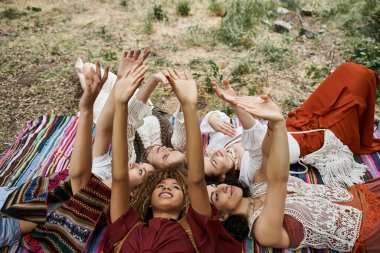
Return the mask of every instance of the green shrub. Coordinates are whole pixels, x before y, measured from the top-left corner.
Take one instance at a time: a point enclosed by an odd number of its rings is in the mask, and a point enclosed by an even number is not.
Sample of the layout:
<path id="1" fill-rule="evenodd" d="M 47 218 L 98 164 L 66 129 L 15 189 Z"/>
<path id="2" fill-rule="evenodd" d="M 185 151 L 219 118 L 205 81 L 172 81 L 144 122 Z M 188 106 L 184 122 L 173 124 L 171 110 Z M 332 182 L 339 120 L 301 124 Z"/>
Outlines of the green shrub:
<path id="1" fill-rule="evenodd" d="M 232 2 L 231 6 L 228 7 L 228 11 L 227 16 L 222 19 L 221 26 L 218 32 L 218 39 L 222 42 L 230 46 L 237 47 L 241 47 L 250 48 L 253 44 L 252 38 L 254 34 L 254 28 L 266 14 L 269 9 L 273 7 L 272 1 L 246 0 L 237 0 Z"/>
<path id="2" fill-rule="evenodd" d="M 126 0 L 120 0 L 120 5 L 123 6 L 127 6 L 127 4 Z"/>
<path id="3" fill-rule="evenodd" d="M 257 90 L 256 86 L 252 86 L 248 88 L 248 96 L 255 96 L 257 94 Z"/>
<path id="4" fill-rule="evenodd" d="M 184 0 L 183 0 L 179 2 L 176 7 L 177 13 L 182 16 L 188 16 L 190 11 L 190 5 L 188 1 Z"/>
<path id="5" fill-rule="evenodd" d="M 215 30 L 211 29 L 207 30 L 197 25 L 198 26 L 192 26 L 188 28 L 184 37 L 185 42 L 191 45 L 192 46 L 201 46 L 207 44 L 214 46 L 216 43 L 216 34 Z"/>
<path id="6" fill-rule="evenodd" d="M 219 68 L 216 63 L 212 60 L 207 60 L 204 64 L 204 68 L 206 72 L 206 77 L 205 77 L 203 82 L 206 86 L 206 92 L 211 93 L 213 93 L 212 81 L 216 81 L 219 83 L 221 83 L 223 79 L 223 75 L 219 72 Z"/>
<path id="7" fill-rule="evenodd" d="M 153 30 L 152 17 L 152 15 L 150 14 L 148 14 L 145 19 L 144 21 L 143 32 L 146 34 L 151 34 Z"/>
<path id="8" fill-rule="evenodd" d="M 284 7 L 290 10 L 295 11 L 298 9 L 300 9 L 300 4 L 298 0 L 282 0 L 280 1 L 283 6 Z"/>
<path id="9" fill-rule="evenodd" d="M 347 50 L 347 55 L 350 61 L 353 61 L 357 63 L 362 64 L 375 71 L 380 75 L 380 44 L 375 39 L 366 37 L 361 37 L 353 39 L 352 44 L 352 48 Z"/>
<path id="10" fill-rule="evenodd" d="M 229 106 L 225 107 L 221 110 L 221 111 L 228 115 L 230 117 L 234 114 L 234 110 Z"/>
<path id="11" fill-rule="evenodd" d="M 1 17 L 12 20 L 15 19 L 21 18 L 21 17 L 26 15 L 26 13 L 24 12 L 19 11 L 18 9 L 12 8 L 7 8 L 1 12 Z"/>
<path id="12" fill-rule="evenodd" d="M 111 62 L 117 59 L 117 53 L 115 51 L 111 50 L 107 49 L 109 50 L 104 50 L 102 51 L 102 55 L 105 60 L 109 62 Z"/>
<path id="13" fill-rule="evenodd" d="M 226 14 L 227 13 L 226 8 L 222 3 L 218 2 L 215 0 L 211 0 L 209 7 L 210 12 L 219 17 L 224 17 Z"/>
<path id="14" fill-rule="evenodd" d="M 234 76 L 239 76 L 251 73 L 253 72 L 255 66 L 254 66 L 252 62 L 246 61 L 242 61 L 244 62 L 241 62 L 233 69 L 232 74 Z"/>
<path id="15" fill-rule="evenodd" d="M 311 84 L 314 86 L 314 85 L 318 83 L 323 79 L 327 77 L 330 72 L 330 69 L 328 65 L 327 65 L 320 67 L 313 63 L 314 64 L 311 64 L 307 70 L 307 74 L 306 72 L 307 77 L 311 78 L 312 82 Z"/>
<path id="16" fill-rule="evenodd" d="M 283 69 L 289 66 L 292 62 L 293 57 L 293 53 L 290 49 L 277 47 L 271 44 L 266 44 L 255 49 L 257 50 L 255 51 L 263 55 L 264 59 L 264 63 L 271 63 L 276 64 L 279 69 Z"/>
<path id="17" fill-rule="evenodd" d="M 167 15 L 166 11 L 164 11 L 161 5 L 154 5 L 153 10 L 153 14 L 155 19 L 159 21 L 168 21 L 169 19 Z"/>

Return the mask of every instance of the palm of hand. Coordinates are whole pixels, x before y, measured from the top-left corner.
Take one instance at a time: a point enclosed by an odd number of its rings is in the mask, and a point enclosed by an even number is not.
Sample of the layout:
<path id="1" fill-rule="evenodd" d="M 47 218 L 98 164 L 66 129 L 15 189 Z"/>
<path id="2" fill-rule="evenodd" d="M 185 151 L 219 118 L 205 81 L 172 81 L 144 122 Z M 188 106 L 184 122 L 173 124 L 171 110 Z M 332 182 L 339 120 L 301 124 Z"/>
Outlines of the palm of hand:
<path id="1" fill-rule="evenodd" d="M 117 74 L 120 78 L 124 76 L 127 72 L 129 70 L 136 66 L 140 66 L 141 65 L 143 61 L 140 59 L 136 59 L 128 57 L 128 58 L 125 59 L 124 66 L 120 65 L 119 65 L 118 69 Z"/>
<path id="2" fill-rule="evenodd" d="M 87 85 L 85 90 L 80 101 L 80 107 L 84 108 L 88 108 L 88 109 L 92 108 L 95 101 L 101 89 L 102 85 L 101 81 L 97 77 L 95 74 L 94 79 L 96 80 L 89 80 L 87 81 Z"/>
<path id="3" fill-rule="evenodd" d="M 258 100 L 254 101 L 251 103 L 247 103 L 248 106 L 253 107 L 256 115 L 255 116 L 265 119 L 275 121 L 283 119 L 283 116 L 281 110 L 271 99 L 265 100 L 264 100 L 260 98 Z"/>
<path id="4" fill-rule="evenodd" d="M 232 103 L 234 100 L 234 98 L 236 95 L 235 91 L 231 88 L 229 88 L 227 89 L 221 90 L 221 98 L 225 101 L 229 103 Z"/>
<path id="5" fill-rule="evenodd" d="M 174 91 L 177 97 L 181 104 L 185 105 L 186 104 L 196 104 L 197 102 L 197 87 L 196 82 L 192 79 L 187 80 L 183 80 L 179 79 L 174 81 Z"/>
<path id="6" fill-rule="evenodd" d="M 115 88 L 115 100 L 116 100 L 123 103 L 127 102 L 134 93 L 135 89 L 135 88 L 133 84 L 135 83 L 136 79 L 131 77 L 127 77 L 122 79 L 121 79 L 116 83 Z"/>

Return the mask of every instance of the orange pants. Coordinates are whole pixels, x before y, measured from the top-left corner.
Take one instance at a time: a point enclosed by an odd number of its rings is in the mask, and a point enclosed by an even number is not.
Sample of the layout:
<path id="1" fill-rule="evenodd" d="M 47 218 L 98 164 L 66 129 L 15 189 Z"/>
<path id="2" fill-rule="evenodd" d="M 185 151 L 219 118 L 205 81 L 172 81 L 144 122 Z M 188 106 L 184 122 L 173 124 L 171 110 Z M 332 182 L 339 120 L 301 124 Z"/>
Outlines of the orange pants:
<path id="1" fill-rule="evenodd" d="M 329 129 L 345 144 L 350 148 L 353 153 L 371 153 L 380 150 L 380 139 L 373 139 L 374 116 L 376 99 L 376 90 L 380 82 L 378 77 L 375 72 L 361 65 L 353 63 L 346 63 L 341 65 L 331 74 L 327 78 L 310 96 L 299 108 L 289 113 L 287 120 L 287 128 L 290 132 L 302 131 L 322 128 Z M 293 137 L 298 141 L 301 151 L 301 157 L 313 152 L 321 148 L 323 144 L 324 131 L 304 134 L 293 134 Z"/>

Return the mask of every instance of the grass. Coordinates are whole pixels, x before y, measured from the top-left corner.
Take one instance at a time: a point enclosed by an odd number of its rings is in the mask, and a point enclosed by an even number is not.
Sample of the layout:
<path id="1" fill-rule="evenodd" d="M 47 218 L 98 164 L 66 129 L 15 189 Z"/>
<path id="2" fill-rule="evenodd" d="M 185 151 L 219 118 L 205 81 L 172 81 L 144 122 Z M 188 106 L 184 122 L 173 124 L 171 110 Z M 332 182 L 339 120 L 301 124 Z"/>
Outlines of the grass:
<path id="1" fill-rule="evenodd" d="M 166 11 L 163 9 L 162 5 L 154 5 L 153 10 L 153 15 L 156 20 L 161 21 L 168 21 L 169 19 L 169 18 Z"/>
<path id="2" fill-rule="evenodd" d="M 209 29 L 205 29 L 197 25 L 196 26 L 192 26 L 188 28 L 185 34 L 184 39 L 185 43 L 189 46 L 205 46 L 203 45 L 215 46 L 217 42 L 216 33 L 214 30 Z"/>
<path id="3" fill-rule="evenodd" d="M 339 32 L 343 25 L 336 27 L 337 19 L 343 20 L 341 12 L 325 21 L 320 10 L 316 9 L 317 16 L 303 19 L 304 27 L 318 29 L 326 23 L 325 33 L 321 34 L 314 40 L 304 40 L 297 37 L 300 26 L 299 21 L 293 21 L 294 30 L 287 34 L 277 34 L 261 23 L 264 18 L 274 22 L 276 8 L 282 6 L 291 10 L 290 1 L 270 0 L 216 0 L 188 1 L 191 9 L 187 18 L 181 18 L 176 8 L 179 1 L 140 1 L 138 6 L 129 4 L 133 1 L 125 1 L 126 7 L 122 1 L 89 0 L 71 1 L 38 1 L 38 5 L 21 0 L 1 1 L 0 17 L 1 32 L 0 55 L 0 79 L 2 87 L 0 94 L 5 90 L 14 101 L 3 99 L 0 105 L 0 140 L 8 143 L 14 140 L 14 136 L 23 129 L 28 119 L 43 114 L 55 114 L 76 115 L 81 89 L 73 65 L 77 57 L 90 62 L 100 59 L 102 63 L 111 65 L 113 72 L 117 69 L 121 50 L 133 48 L 150 46 L 154 52 L 147 61 L 150 69 L 146 79 L 153 73 L 169 66 L 181 69 L 189 69 L 194 78 L 198 80 L 201 101 L 200 114 L 204 115 L 207 111 L 214 109 L 223 109 L 229 114 L 233 110 L 214 96 L 210 85 L 212 80 L 233 79 L 233 86 L 240 95 L 260 94 L 262 85 L 272 86 L 277 101 L 285 110 L 308 96 L 314 88 L 310 84 L 318 73 L 316 68 L 310 77 L 305 74 L 314 62 L 318 68 L 323 67 L 330 49 L 335 45 L 337 52 L 342 52 L 344 43 L 334 45 L 334 41 L 349 41 L 346 54 L 336 54 L 334 61 L 328 61 L 332 69 L 349 59 L 364 63 L 373 68 L 378 68 L 376 38 L 370 37 L 371 41 L 367 41 L 368 35 L 356 36 L 357 42 L 351 43 L 350 33 Z M 171 112 L 169 94 L 159 87 L 153 92 L 152 101 Z M 332 1 L 322 0 L 314 2 L 326 10 L 334 8 L 343 0 Z M 30 94 L 32 101 L 24 101 L 25 94 Z M 372 11 L 367 16 L 373 16 L 377 8 L 367 8 Z M 19 82 L 26 77 L 32 77 L 30 82 Z M 296 0 L 302 7 L 305 0 Z M 32 5 L 42 11 L 32 10 Z M 293 88 L 289 98 L 289 86 Z M 300 88 L 304 84 L 309 85 L 304 89 Z M 364 3 L 368 0 L 355 0 Z M 364 19 L 359 19 L 360 23 L 364 23 Z M 29 3 L 30 9 L 25 9 Z"/>
<path id="4" fill-rule="evenodd" d="M 228 12 L 226 17 L 222 19 L 221 25 L 218 31 L 218 40 L 232 47 L 240 47 L 249 48 L 253 46 L 253 37 L 255 34 L 255 27 L 260 23 L 261 19 L 265 16 L 267 11 L 273 7 L 273 1 L 268 0 L 264 1 L 254 0 L 241 0 L 237 1 L 233 1 L 228 8 Z"/>
<path id="5" fill-rule="evenodd" d="M 182 16 L 188 16 L 190 12 L 190 5 L 189 1 L 185 0 L 181 0 L 183 1 L 178 2 L 176 6 L 176 8 L 177 14 L 178 14 Z"/>
<path id="6" fill-rule="evenodd" d="M 321 67 L 320 67 L 314 63 L 310 65 L 307 70 L 306 76 L 312 80 L 311 85 L 313 86 L 319 83 L 323 80 L 322 79 L 326 78 L 330 72 L 330 66 L 328 65 L 327 64 Z"/>
<path id="7" fill-rule="evenodd" d="M 15 8 L 5 8 L 1 13 L 1 17 L 6 19 L 11 20 L 18 19 L 24 16 L 26 16 L 26 12 L 23 12 Z"/>
<path id="8" fill-rule="evenodd" d="M 280 47 L 270 44 L 265 44 L 261 46 L 260 46 L 255 49 L 257 53 L 261 54 L 263 57 L 263 62 L 266 63 L 270 63 L 275 65 L 277 69 L 281 70 L 286 68 L 290 66 L 293 62 L 293 53 L 291 49 L 287 48 Z"/>
<path id="9" fill-rule="evenodd" d="M 224 4 L 216 0 L 211 0 L 209 7 L 210 12 L 214 15 L 218 17 L 224 17 L 227 13 L 227 12 L 226 8 Z"/>

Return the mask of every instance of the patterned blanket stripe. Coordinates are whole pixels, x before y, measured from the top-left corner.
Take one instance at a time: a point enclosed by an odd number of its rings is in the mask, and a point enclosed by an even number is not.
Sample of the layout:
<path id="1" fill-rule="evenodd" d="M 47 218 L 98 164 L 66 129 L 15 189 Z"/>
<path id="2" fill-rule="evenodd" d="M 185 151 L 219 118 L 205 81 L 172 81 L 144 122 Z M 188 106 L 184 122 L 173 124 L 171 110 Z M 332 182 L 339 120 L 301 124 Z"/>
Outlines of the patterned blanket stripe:
<path id="1" fill-rule="evenodd" d="M 46 175 L 56 171 L 67 169 L 78 122 L 77 117 L 54 116 L 41 116 L 29 122 L 23 132 L 22 132 L 0 160 L 0 186 L 18 186 L 38 175 Z M 294 251 L 287 249 L 274 249 L 260 246 L 251 240 L 246 240 L 243 246 L 244 252 L 277 253 L 289 252 L 304 253 L 314 253 L 337 252 L 326 249 L 320 250 L 309 248 Z M 359 161 L 366 164 L 369 169 L 366 179 L 374 178 L 380 176 L 380 156 L 378 152 L 370 155 L 359 155 L 354 157 Z M 299 175 L 300 178 L 310 183 L 322 183 L 321 177 L 317 170 L 311 169 L 307 173 Z M 104 234 L 104 230 L 98 232 L 94 239 L 90 242 L 87 252 L 98 252 L 100 249 L 100 241 Z M 0 252 L 25 253 L 29 251 L 18 246 L 9 248 L 0 249 Z M 208 143 L 208 134 L 202 134 L 202 143 L 205 151 Z M 290 169 L 296 171 L 303 170 L 298 165 L 292 165 Z M 231 122 L 235 127 L 240 126 L 240 122 L 234 118 Z M 378 128 L 374 133 L 375 138 L 380 138 L 380 130 Z"/>

